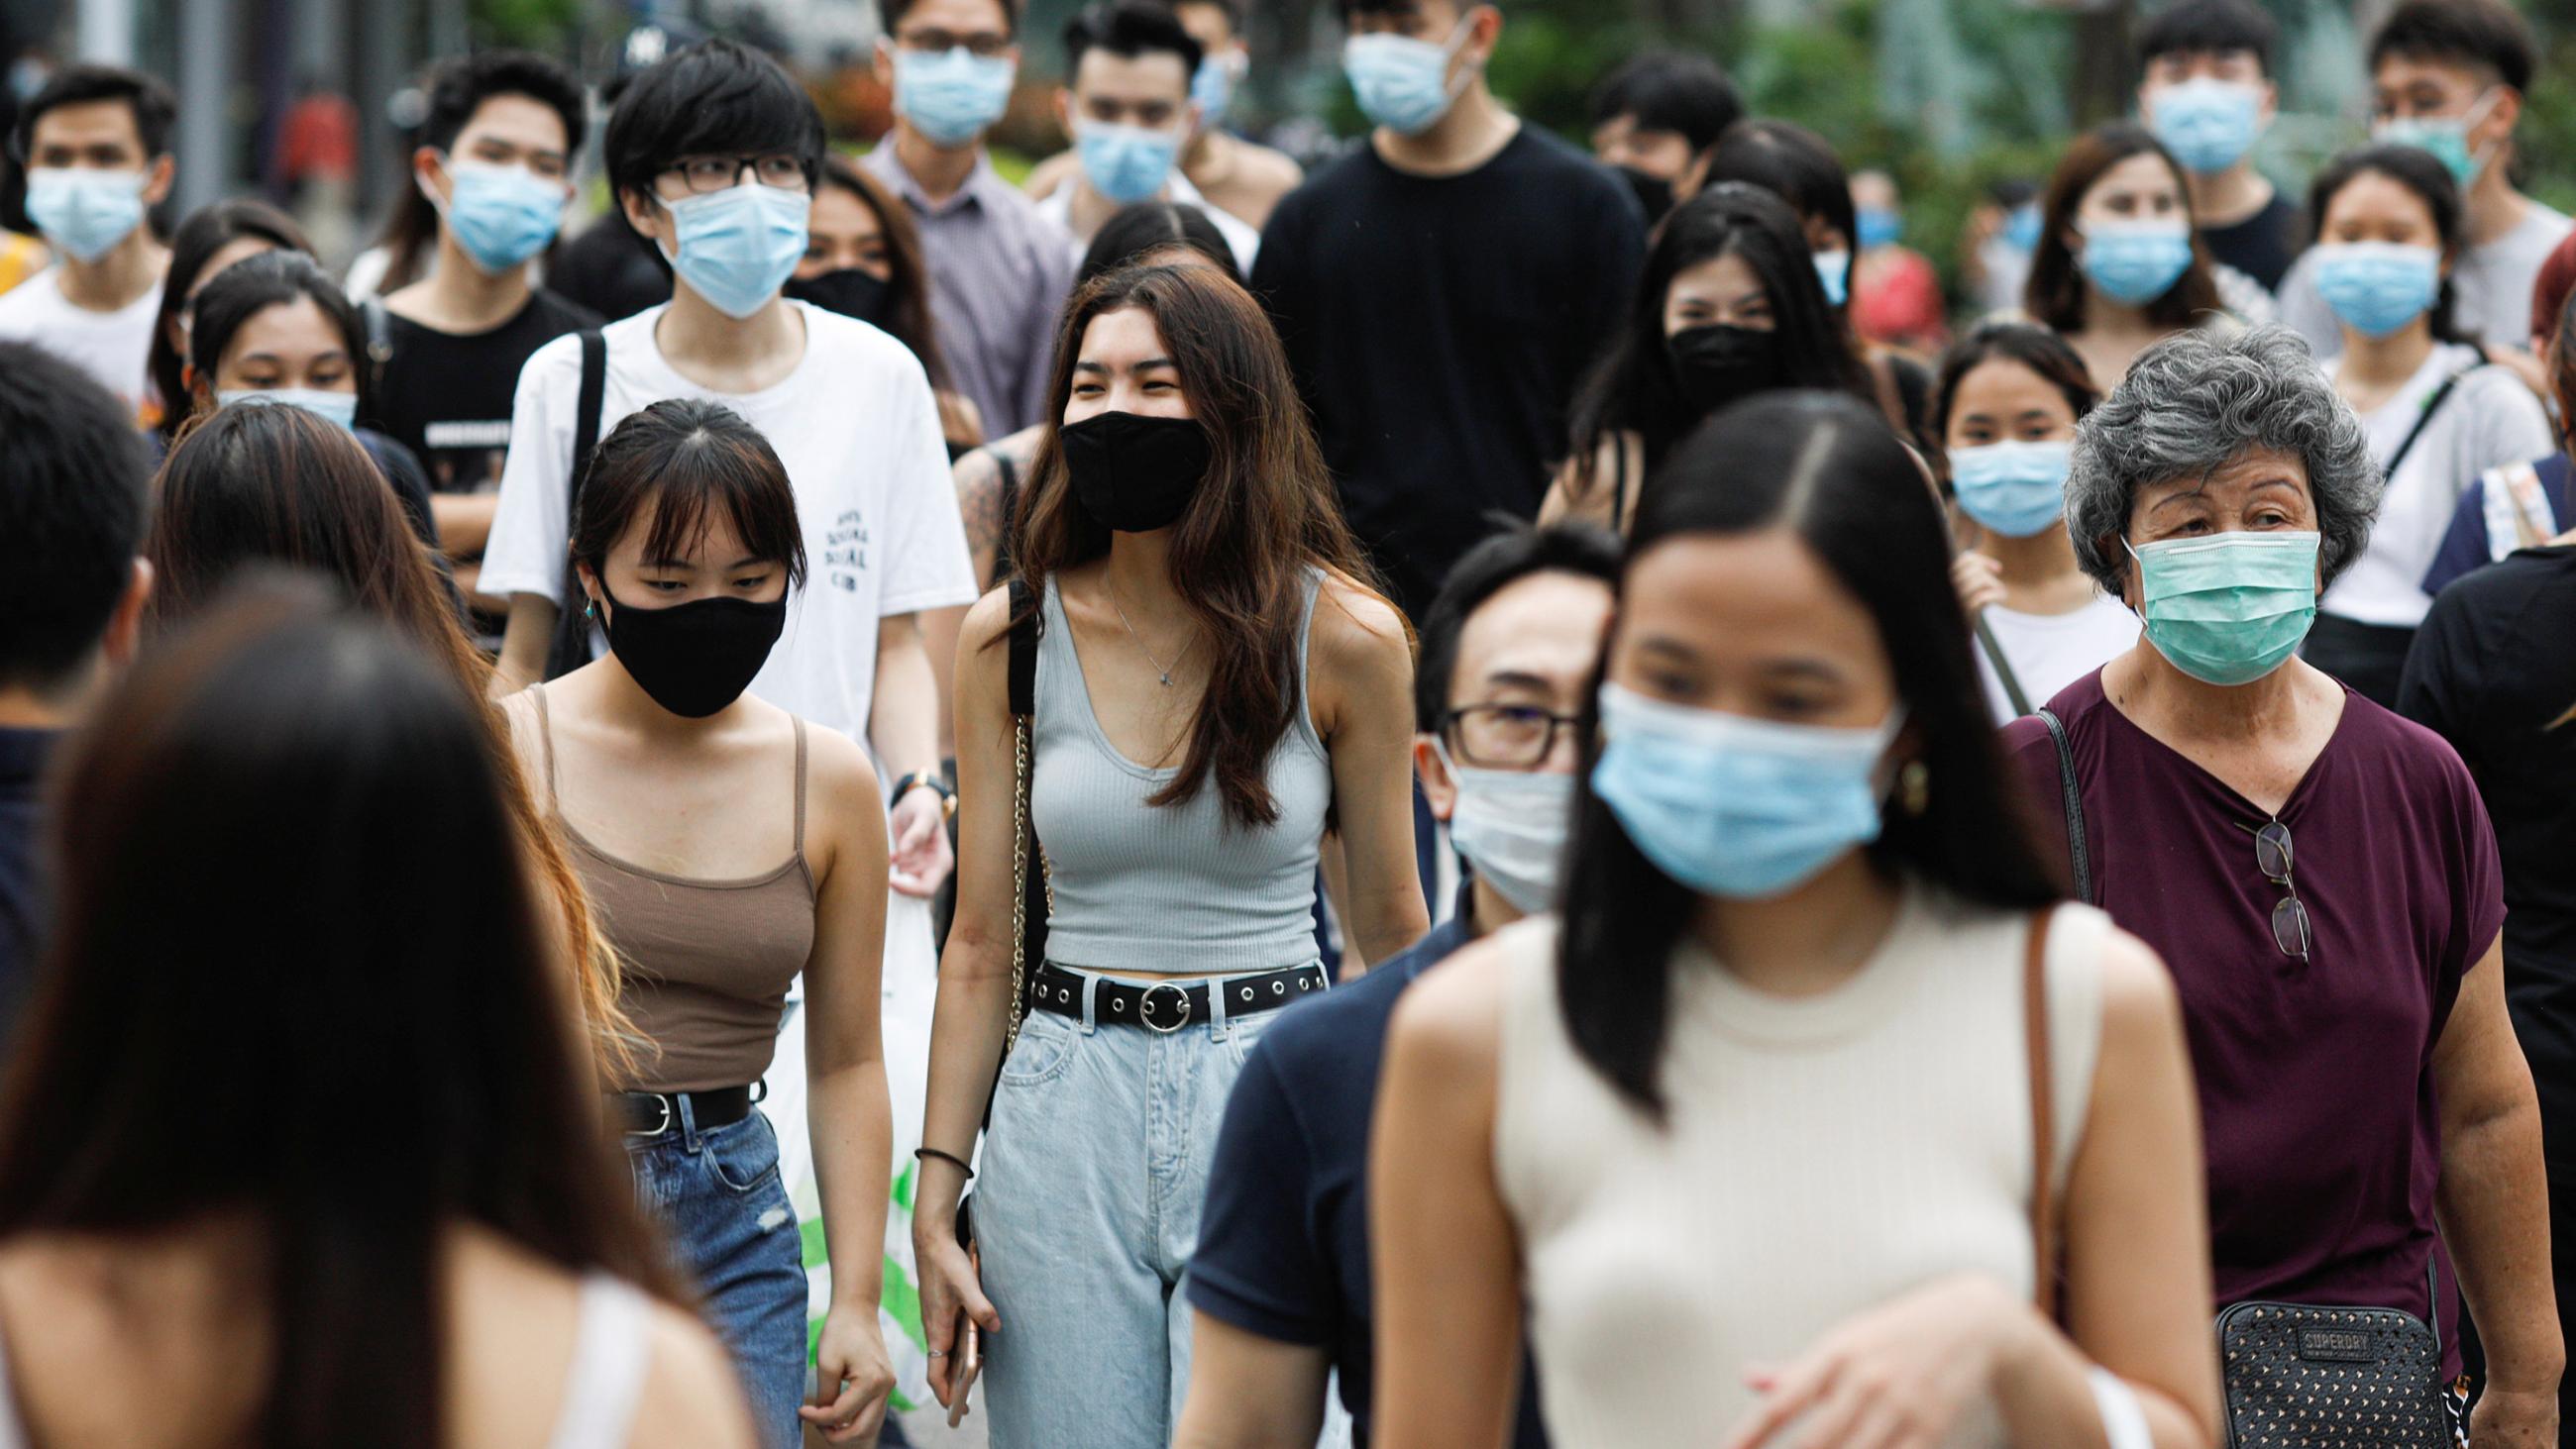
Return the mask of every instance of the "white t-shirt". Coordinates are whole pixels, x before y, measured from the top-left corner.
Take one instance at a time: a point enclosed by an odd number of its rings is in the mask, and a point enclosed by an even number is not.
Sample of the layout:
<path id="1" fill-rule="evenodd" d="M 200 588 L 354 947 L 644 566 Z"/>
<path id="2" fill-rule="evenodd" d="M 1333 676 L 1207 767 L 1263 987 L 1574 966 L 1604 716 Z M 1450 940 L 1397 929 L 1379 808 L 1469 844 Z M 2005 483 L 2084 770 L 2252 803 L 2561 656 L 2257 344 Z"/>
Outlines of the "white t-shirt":
<path id="1" fill-rule="evenodd" d="M 2083 607 L 2069 613 L 2052 615 L 2027 613 L 1992 604 L 1985 609 L 1984 618 L 2030 705 L 2036 710 L 2069 685 L 2135 645 L 2141 626 L 2138 617 L 2119 601 L 2097 592 Z M 2008 722 L 2018 715 L 1983 644 L 1974 647 L 1984 690 L 1998 722 Z"/>
<path id="2" fill-rule="evenodd" d="M 1260 232 L 1212 203 L 1175 166 L 1161 198 L 1171 203 L 1192 206 L 1202 211 L 1225 238 L 1242 274 L 1249 278 L 1260 243 Z M 1032 203 L 1037 213 L 1072 232 L 1071 201 L 1080 184 L 1078 178 L 1070 178 L 1044 198 Z M 1089 241 L 1077 239 L 1073 248 L 1077 264 L 1088 249 Z"/>
<path id="3" fill-rule="evenodd" d="M 718 393 L 686 380 L 663 358 L 653 334 L 667 303 L 605 327 L 607 362 L 600 437 L 644 405 L 674 397 L 723 402 L 762 432 L 783 463 L 795 493 L 810 568 L 805 587 L 791 596 L 785 631 L 749 688 L 762 699 L 859 740 L 867 737 L 880 620 L 969 602 L 978 597 L 936 411 L 922 368 L 904 346 L 873 326 L 802 303 L 791 303 L 804 321 L 807 351 L 793 374 L 749 396 Z M 567 544 L 567 489 L 580 379 L 580 337 L 568 333 L 537 350 L 523 368 L 480 588 L 493 595 L 533 594 L 558 602 Z"/>
<path id="4" fill-rule="evenodd" d="M 2460 334 L 2492 344 L 2528 349 L 2530 342 L 2532 296 L 2540 267 L 2576 222 L 2538 201 L 2526 200 L 2523 216 L 2514 228 L 2488 242 L 2463 248 L 2450 277 L 2454 297 L 2453 320 Z M 2284 278 L 2279 293 L 2281 319 L 2303 335 L 2320 358 L 2342 351 L 2341 327 L 2317 287 L 2313 272 L 2315 251 L 2302 254 Z"/>
<path id="5" fill-rule="evenodd" d="M 97 312 L 74 305 L 62 291 L 60 267 L 48 269 L 0 295 L 0 339 L 32 342 L 80 367 L 120 399 L 140 424 L 158 420 L 158 403 L 147 373 L 150 341 L 162 297 L 162 287 L 157 283 L 134 301 L 116 312 Z"/>
<path id="6" fill-rule="evenodd" d="M 2387 483 L 2366 549 L 2320 599 L 2321 611 L 2373 626 L 2412 627 L 2420 624 L 2431 602 L 2420 586 L 2462 496 L 2489 469 L 2527 462 L 2554 452 L 2558 446 L 2540 402 L 2514 374 L 2499 366 L 2479 366 L 2481 355 L 2465 345 L 2438 344 L 2415 375 L 2388 402 L 2362 418 L 2373 458 L 2384 468 L 2446 378 L 2462 374 Z M 2340 374 L 2341 358 L 2325 364 L 2330 377 Z"/>

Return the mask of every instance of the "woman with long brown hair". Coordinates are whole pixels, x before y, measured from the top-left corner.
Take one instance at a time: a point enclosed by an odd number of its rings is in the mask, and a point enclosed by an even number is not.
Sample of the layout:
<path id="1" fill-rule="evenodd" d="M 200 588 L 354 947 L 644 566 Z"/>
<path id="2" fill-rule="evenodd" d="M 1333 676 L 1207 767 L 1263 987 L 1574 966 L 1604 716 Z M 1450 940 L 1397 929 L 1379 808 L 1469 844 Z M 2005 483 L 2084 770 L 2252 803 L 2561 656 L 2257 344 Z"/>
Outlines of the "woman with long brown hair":
<path id="1" fill-rule="evenodd" d="M 2024 304 L 2030 319 L 2056 330 L 2077 350 L 2097 388 L 2115 388 L 2139 351 L 2174 332 L 2225 320 L 2219 288 L 2194 230 L 2184 172 L 2149 132 L 2133 123 L 2115 123 L 2087 132 L 2068 146 L 2045 192 L 2041 238 L 2033 255 Z"/>
<path id="2" fill-rule="evenodd" d="M 156 577 L 147 620 L 154 635 L 166 634 L 202 612 L 244 566 L 270 564 L 314 570 L 335 581 L 354 608 L 392 623 L 478 700 L 486 697 L 491 666 L 467 639 L 450 595 L 365 451 L 344 430 L 300 407 L 237 404 L 192 419 L 156 476 L 154 516 L 145 551 Z M 586 895 L 565 851 L 533 801 L 497 708 L 482 711 L 492 763 L 529 864 L 560 927 L 554 941 L 563 961 L 583 964 L 574 976 L 600 1068 L 621 1068 L 627 1060 L 627 1029 L 618 1008 L 619 966 L 595 926 Z"/>
<path id="3" fill-rule="evenodd" d="M 933 1391 L 958 1407 L 991 1333 L 993 1445 L 1167 1446 L 1190 1364 L 1187 1309 L 1176 1293 L 1194 1244 L 1210 1149 L 1229 1087 L 1275 1009 L 1326 987 L 1312 935 L 1315 869 L 1327 842 L 1343 852 L 1352 943 L 1364 959 L 1385 959 L 1427 929 L 1415 870 L 1408 790 L 1410 656 L 1401 616 L 1369 587 L 1302 413 L 1277 338 L 1252 296 L 1208 267 L 1135 266 L 1095 280 L 1074 299 L 1057 340 L 1047 433 L 1013 535 L 1019 587 L 988 594 L 969 614 L 960 648 L 957 709 L 962 833 L 959 907 L 940 975 L 914 1232 Z M 973 1255 L 959 1243 L 959 1198 L 990 1101 Z M 1030 918 L 1018 886 L 1042 869 L 1052 902 Z M 1009 680 L 1015 648 L 1029 664 L 1021 705 Z M 1022 798 L 1035 854 L 1018 825 Z"/>
<path id="4" fill-rule="evenodd" d="M 711 1337 L 679 1305 L 679 1289 L 604 1144 L 552 960 L 554 950 L 480 699 L 386 623 L 317 607 L 318 591 L 262 589 L 144 658 L 58 764 L 52 838 L 56 929 L 0 1093 L 0 1442 L 207 1445 L 690 1449 L 749 1445 L 749 1424 Z"/>

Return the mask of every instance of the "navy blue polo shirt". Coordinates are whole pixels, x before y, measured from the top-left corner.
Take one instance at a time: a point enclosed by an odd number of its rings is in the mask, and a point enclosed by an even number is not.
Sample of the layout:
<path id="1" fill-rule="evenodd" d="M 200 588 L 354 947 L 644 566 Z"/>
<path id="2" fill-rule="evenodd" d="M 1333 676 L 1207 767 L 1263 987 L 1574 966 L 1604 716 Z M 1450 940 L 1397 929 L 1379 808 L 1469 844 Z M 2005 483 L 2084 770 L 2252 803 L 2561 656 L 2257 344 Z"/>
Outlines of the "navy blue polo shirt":
<path id="1" fill-rule="evenodd" d="M 1374 1373 L 1365 1173 L 1369 1130 L 1391 1017 L 1399 996 L 1420 973 L 1472 940 L 1464 911 L 1353 984 L 1288 1011 L 1261 1036 L 1231 1094 L 1210 1171 L 1208 1196 L 1189 1276 L 1191 1304 L 1221 1321 L 1271 1340 L 1327 1348 L 1359 1447 L 1367 1444 Z M 1514 1441 L 1515 1449 L 1544 1449 L 1534 1377 L 1525 1359 Z"/>

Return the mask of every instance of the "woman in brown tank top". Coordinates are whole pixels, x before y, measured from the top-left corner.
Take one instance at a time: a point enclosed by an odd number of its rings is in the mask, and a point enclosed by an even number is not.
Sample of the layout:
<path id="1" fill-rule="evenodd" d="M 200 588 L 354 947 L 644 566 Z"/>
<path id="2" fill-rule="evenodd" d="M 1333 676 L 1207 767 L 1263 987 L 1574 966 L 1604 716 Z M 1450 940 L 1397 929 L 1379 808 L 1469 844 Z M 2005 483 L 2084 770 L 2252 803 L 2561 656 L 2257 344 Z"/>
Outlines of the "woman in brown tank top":
<path id="1" fill-rule="evenodd" d="M 795 501 L 783 468 L 762 435 L 723 405 L 673 399 L 632 414 L 596 448 L 570 547 L 608 653 L 509 702 L 517 746 L 563 834 L 608 938 L 627 966 L 621 1002 L 637 1027 L 636 1076 L 610 1097 L 642 1198 L 660 1214 L 682 1262 L 702 1284 L 705 1312 L 741 1370 L 765 1444 L 794 1444 L 803 1419 L 838 1443 L 874 1435 L 894 1379 L 876 1321 L 890 1147 L 887 1089 L 879 1042 L 879 977 L 888 873 L 886 820 L 873 765 L 859 745 L 750 694 L 806 572 Z M 800 1230 L 780 1179 L 778 1141 L 757 1102 L 793 980 L 803 973 L 809 1124 L 832 1265 L 833 1303 L 813 1353 L 820 1386 L 807 1407 L 807 1289 Z"/>

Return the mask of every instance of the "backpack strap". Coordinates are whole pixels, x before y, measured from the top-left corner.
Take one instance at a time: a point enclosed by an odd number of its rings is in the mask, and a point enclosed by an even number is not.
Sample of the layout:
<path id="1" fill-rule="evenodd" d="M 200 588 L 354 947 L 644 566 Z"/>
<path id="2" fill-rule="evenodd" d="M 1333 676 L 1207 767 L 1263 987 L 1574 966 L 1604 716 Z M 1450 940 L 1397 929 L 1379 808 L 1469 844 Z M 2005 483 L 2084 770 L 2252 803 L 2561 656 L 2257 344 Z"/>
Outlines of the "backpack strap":
<path id="1" fill-rule="evenodd" d="M 2089 904 L 2098 904 L 2092 885 L 2083 805 L 2076 777 L 2069 736 L 2063 723 L 2050 708 L 2043 706 L 2034 712 L 2050 734 L 2057 755 L 2062 789 L 2062 803 L 2068 837 L 2070 863 L 2077 899 Z"/>
<path id="2" fill-rule="evenodd" d="M 381 297 L 371 295 L 360 304 L 369 367 L 370 393 L 372 397 L 381 398 L 384 384 L 384 372 L 393 352 L 390 336 L 389 314 Z"/>
<path id="3" fill-rule="evenodd" d="M 596 328 L 579 332 L 580 377 L 567 487 L 566 536 L 568 540 L 578 532 L 582 498 L 602 420 L 607 366 L 604 334 Z M 583 593 L 576 569 L 567 558 L 561 590 L 556 628 L 550 645 L 545 678 L 554 679 L 590 661 L 590 625 L 584 611 L 575 605 Z"/>
<path id="4" fill-rule="evenodd" d="M 2460 382 L 2470 374 L 2490 365 L 2482 360 L 2462 368 L 2448 376 L 2427 399 L 2413 424 L 2383 469 L 2384 478 L 2393 479 L 2431 421 Z"/>

